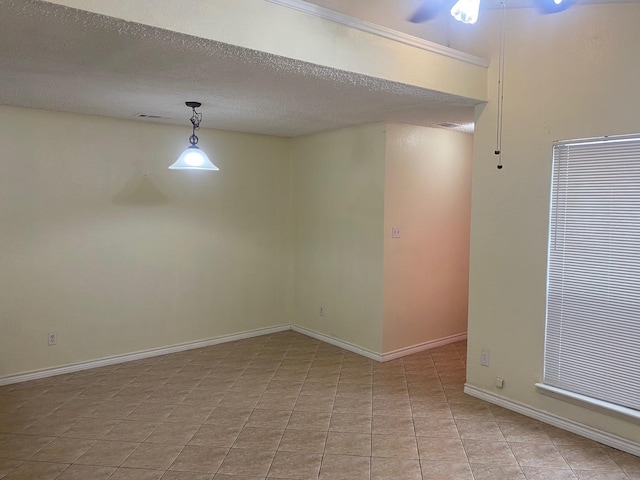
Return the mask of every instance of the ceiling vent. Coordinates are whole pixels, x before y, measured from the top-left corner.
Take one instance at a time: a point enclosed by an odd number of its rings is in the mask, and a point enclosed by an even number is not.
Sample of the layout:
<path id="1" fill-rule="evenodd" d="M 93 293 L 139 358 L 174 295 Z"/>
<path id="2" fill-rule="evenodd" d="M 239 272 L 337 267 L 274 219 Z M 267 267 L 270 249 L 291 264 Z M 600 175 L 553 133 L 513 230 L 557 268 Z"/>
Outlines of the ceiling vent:
<path id="1" fill-rule="evenodd" d="M 159 115 L 154 115 L 148 114 L 138 113 L 134 115 L 134 117 L 144 119 L 169 119 L 168 117 L 164 117 Z"/>
<path id="2" fill-rule="evenodd" d="M 460 124 L 447 122 L 443 122 L 441 123 L 437 123 L 432 126 L 449 129 L 458 129 L 462 127 L 462 125 Z"/>

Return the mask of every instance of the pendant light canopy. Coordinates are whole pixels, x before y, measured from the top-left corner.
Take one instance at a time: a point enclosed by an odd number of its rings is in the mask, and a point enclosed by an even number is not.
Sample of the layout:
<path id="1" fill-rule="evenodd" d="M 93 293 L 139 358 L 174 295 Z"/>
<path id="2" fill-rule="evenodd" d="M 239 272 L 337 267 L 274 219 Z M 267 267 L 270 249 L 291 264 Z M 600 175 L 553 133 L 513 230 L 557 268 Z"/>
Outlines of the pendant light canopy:
<path id="1" fill-rule="evenodd" d="M 192 116 L 190 120 L 193 128 L 192 134 L 189 138 L 190 145 L 168 169 L 195 170 L 205 170 L 216 171 L 220 169 L 212 163 L 204 151 L 197 146 L 199 140 L 195 133 L 199 129 L 202 118 L 202 114 L 195 111 L 201 106 L 201 102 L 185 102 L 186 106 L 192 108 Z"/>

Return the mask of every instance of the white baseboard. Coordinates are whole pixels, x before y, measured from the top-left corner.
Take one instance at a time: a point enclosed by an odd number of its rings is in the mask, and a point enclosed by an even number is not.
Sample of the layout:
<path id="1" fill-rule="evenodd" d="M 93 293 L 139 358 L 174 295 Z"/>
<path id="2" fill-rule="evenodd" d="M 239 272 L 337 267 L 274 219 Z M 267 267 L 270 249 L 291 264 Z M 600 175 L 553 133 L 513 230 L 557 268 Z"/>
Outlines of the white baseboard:
<path id="1" fill-rule="evenodd" d="M 358 354 L 377 361 L 382 362 L 382 355 L 351 343 L 335 338 L 319 332 L 295 325 L 291 325 L 291 329 L 294 331 L 313 338 Z"/>
<path id="2" fill-rule="evenodd" d="M 152 349 L 126 354 L 113 356 L 41 370 L 3 377 L 0 377 L 0 386 L 5 385 L 33 380 L 95 368 L 148 358 L 163 355 L 220 344 L 279 332 L 286 331 L 291 329 L 291 325 L 282 325 L 278 326 L 248 331 L 235 334 L 227 335 L 201 340 Z"/>
<path id="3" fill-rule="evenodd" d="M 384 362 L 420 352 L 457 342 L 462 341 L 467 339 L 467 333 L 465 332 L 459 334 L 453 335 L 439 339 L 434 340 L 396 350 L 382 354 L 382 361 Z"/>
<path id="4" fill-rule="evenodd" d="M 638 456 L 640 456 L 640 444 L 619 436 L 564 418 L 506 398 L 493 393 L 465 383 L 464 392 L 469 395 L 496 405 L 571 432 L 628 453 Z"/>
<path id="5" fill-rule="evenodd" d="M 340 339 L 296 325 L 281 325 L 278 326 L 254 330 L 228 335 L 141 351 L 70 364 L 8 376 L 0 377 L 0 386 L 34 380 L 127 362 L 225 343 L 268 334 L 291 330 L 377 361 L 383 362 L 466 339 L 466 333 L 452 336 L 408 347 L 383 354 L 378 353 Z"/>
<path id="6" fill-rule="evenodd" d="M 467 332 L 407 347 L 382 354 L 367 349 L 331 336 L 303 327 L 292 325 L 291 329 L 297 332 L 344 349 L 364 356 L 379 362 L 384 362 L 392 360 L 416 353 L 464 340 L 467 338 Z"/>

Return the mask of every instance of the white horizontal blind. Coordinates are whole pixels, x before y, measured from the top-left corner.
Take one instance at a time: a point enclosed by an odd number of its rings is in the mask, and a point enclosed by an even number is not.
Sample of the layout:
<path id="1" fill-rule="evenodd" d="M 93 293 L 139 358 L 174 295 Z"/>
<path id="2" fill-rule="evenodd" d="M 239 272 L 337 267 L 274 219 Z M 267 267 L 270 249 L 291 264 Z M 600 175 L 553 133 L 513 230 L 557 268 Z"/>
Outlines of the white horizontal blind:
<path id="1" fill-rule="evenodd" d="M 640 136 L 619 137 L 558 143 L 554 146 L 549 245 L 544 383 L 559 388 L 640 411 Z"/>

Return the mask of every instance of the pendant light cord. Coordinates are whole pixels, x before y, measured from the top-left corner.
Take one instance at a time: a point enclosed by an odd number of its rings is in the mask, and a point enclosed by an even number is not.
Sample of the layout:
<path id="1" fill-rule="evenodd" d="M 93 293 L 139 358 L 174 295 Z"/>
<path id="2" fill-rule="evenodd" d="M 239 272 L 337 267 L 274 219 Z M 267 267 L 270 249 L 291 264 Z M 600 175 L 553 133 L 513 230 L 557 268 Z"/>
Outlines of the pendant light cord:
<path id="1" fill-rule="evenodd" d="M 192 107 L 193 114 L 190 120 L 192 124 L 192 135 L 188 138 L 192 146 L 196 146 L 199 140 L 195 133 L 199 129 L 202 118 L 202 113 L 196 113 L 196 107 Z"/>
<path id="2" fill-rule="evenodd" d="M 502 146 L 503 124 L 504 85 L 505 55 L 505 33 L 506 11 L 506 0 L 501 1 L 502 9 L 502 14 L 500 36 L 499 59 L 498 86 L 498 109 L 497 118 L 496 141 L 496 148 L 494 153 L 498 156 L 498 163 L 497 168 L 502 170 Z"/>

